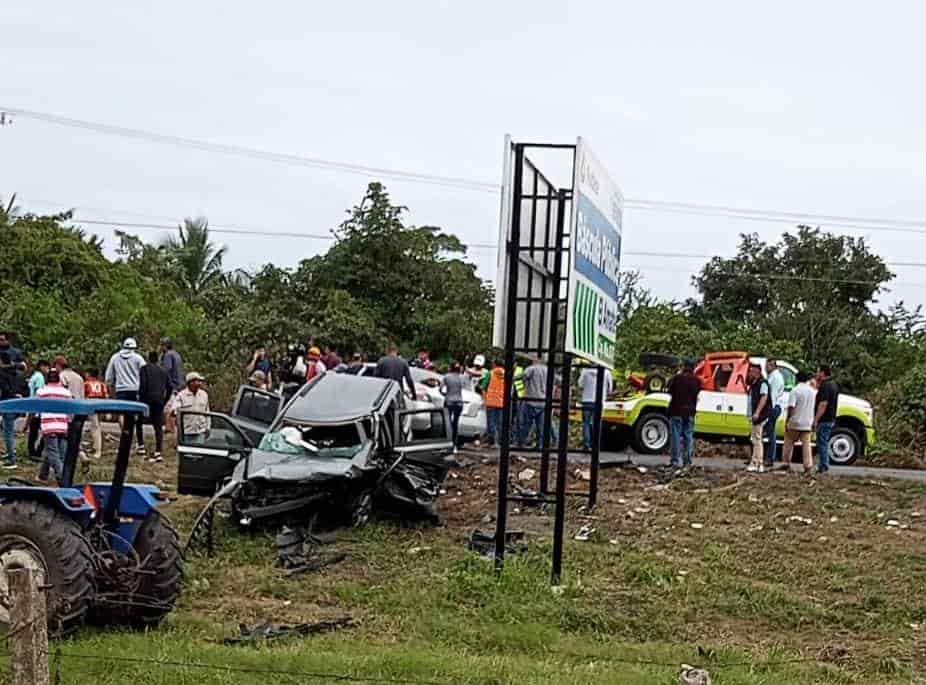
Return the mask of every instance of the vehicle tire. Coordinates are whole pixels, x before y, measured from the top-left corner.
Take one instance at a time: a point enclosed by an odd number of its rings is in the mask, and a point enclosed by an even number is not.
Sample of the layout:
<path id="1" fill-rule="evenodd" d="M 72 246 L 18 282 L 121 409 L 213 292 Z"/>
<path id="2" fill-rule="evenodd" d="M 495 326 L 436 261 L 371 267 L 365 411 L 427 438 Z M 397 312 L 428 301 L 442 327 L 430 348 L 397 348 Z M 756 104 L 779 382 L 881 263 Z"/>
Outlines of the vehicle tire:
<path id="1" fill-rule="evenodd" d="M 177 533 L 166 517 L 156 510 L 151 510 L 141 525 L 135 539 L 135 550 L 148 573 L 143 574 L 133 600 L 123 603 L 115 600 L 111 605 L 101 601 L 94 609 L 94 622 L 101 624 L 140 627 L 157 625 L 172 609 L 181 592 L 183 573 L 183 558 Z"/>
<path id="2" fill-rule="evenodd" d="M 667 379 L 663 374 L 657 373 L 651 373 L 646 376 L 644 383 L 644 389 L 647 394 L 665 392 L 667 385 Z"/>
<path id="3" fill-rule="evenodd" d="M 94 599 L 95 585 L 91 548 L 79 524 L 51 507 L 36 501 L 13 501 L 0 505 L 0 622 L 9 625 L 9 604 L 6 569 L 26 565 L 33 569 L 35 582 L 40 586 L 48 586 L 46 599 L 48 626 L 52 632 L 59 635 L 70 633 L 82 625 Z"/>
<path id="4" fill-rule="evenodd" d="M 664 453 L 668 450 L 670 443 L 670 424 L 667 416 L 657 412 L 651 412 L 641 415 L 634 426 L 633 448 L 640 454 L 657 454 Z"/>
<path id="5" fill-rule="evenodd" d="M 829 457 L 831 465 L 840 466 L 845 466 L 850 465 L 856 461 L 862 452 L 862 441 L 858 434 L 850 428 L 845 426 L 836 426 L 832 431 L 829 442 Z"/>

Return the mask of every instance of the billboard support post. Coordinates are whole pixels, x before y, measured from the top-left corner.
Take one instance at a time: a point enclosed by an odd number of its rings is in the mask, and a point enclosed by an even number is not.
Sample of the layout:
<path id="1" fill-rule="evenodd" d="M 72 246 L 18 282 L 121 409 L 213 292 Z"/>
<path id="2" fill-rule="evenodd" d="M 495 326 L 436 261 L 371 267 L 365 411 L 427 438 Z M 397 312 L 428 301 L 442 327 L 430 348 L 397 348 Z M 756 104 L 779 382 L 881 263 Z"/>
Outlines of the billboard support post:
<path id="1" fill-rule="evenodd" d="M 504 561 L 506 539 L 508 496 L 508 485 L 510 461 L 510 434 L 512 407 L 512 397 L 514 358 L 514 342 L 516 327 L 519 245 L 520 247 L 521 207 L 520 195 L 523 181 L 523 148 L 517 145 L 515 152 L 514 181 L 514 201 L 512 205 L 510 233 L 508 239 L 511 243 L 506 246 L 508 260 L 507 309 L 505 323 L 505 367 L 504 396 L 502 430 L 498 469 L 495 556 L 496 571 L 501 572 Z"/>
<path id="2" fill-rule="evenodd" d="M 575 145 L 516 143 L 506 136 L 499 230 L 499 250 L 493 346 L 504 349 L 505 368 L 499 451 L 494 567 L 500 573 L 505 560 L 509 502 L 555 503 L 553 553 L 551 579 L 557 585 L 562 577 L 566 497 L 587 497 L 590 508 L 597 501 L 604 377 L 613 363 L 616 317 L 617 276 L 620 252 L 622 196 L 580 137 Z M 517 355 L 526 355 L 547 364 L 543 396 L 531 396 L 531 391 L 518 399 L 536 431 L 536 447 L 525 448 L 520 438 L 530 432 L 530 425 L 521 425 L 517 452 L 539 454 L 541 459 L 539 493 L 509 493 L 512 428 L 515 423 L 514 372 Z M 581 360 L 598 367 L 589 489 L 585 492 L 567 490 L 569 454 L 569 431 L 572 372 L 576 362 Z M 525 153 L 536 149 L 540 155 L 569 155 L 569 184 L 564 187 L 554 184 Z M 551 498 L 549 471 L 554 428 L 554 409 L 558 409 L 557 468 L 555 495 Z M 562 392 L 556 399 L 557 375 Z"/>

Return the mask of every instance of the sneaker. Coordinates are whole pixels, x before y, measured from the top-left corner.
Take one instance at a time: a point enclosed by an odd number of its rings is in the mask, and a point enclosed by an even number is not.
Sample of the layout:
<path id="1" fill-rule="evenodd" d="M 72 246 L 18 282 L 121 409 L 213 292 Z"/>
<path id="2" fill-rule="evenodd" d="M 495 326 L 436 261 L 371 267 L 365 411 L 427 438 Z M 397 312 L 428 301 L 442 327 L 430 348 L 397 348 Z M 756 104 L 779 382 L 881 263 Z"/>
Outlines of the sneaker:
<path id="1" fill-rule="evenodd" d="M 163 458 L 160 452 L 155 452 L 151 460 L 149 460 L 153 463 L 159 463 L 163 462 Z"/>
<path id="2" fill-rule="evenodd" d="M 146 449 L 144 445 L 138 445 L 136 449 L 136 455 L 141 456 L 147 455 L 146 454 Z"/>
<path id="3" fill-rule="evenodd" d="M 759 465 L 757 468 L 757 473 L 764 474 L 766 471 L 766 467 L 763 465 Z"/>
<path id="4" fill-rule="evenodd" d="M 751 472 L 753 473 L 758 471 L 758 467 L 753 464 L 749 464 L 746 469 L 747 472 Z"/>
<path id="5" fill-rule="evenodd" d="M 18 465 L 14 462 L 6 462 L 3 466 L 4 469 L 9 470 L 14 470 L 18 469 Z"/>

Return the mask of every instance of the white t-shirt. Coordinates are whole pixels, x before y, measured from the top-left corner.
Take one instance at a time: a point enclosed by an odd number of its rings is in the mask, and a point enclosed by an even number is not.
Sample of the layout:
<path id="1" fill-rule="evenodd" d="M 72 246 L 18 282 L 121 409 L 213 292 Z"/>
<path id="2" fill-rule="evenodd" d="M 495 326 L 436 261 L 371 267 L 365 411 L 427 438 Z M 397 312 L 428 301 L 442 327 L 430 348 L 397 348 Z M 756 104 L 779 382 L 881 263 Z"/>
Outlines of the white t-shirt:
<path id="1" fill-rule="evenodd" d="M 595 404 L 595 392 L 597 383 L 598 369 L 586 368 L 581 372 L 578 383 L 579 386 L 582 391 L 582 400 L 583 404 Z M 602 401 L 611 394 L 613 382 L 610 371 L 606 369 L 604 372 L 604 382 L 602 388 Z"/>
<path id="2" fill-rule="evenodd" d="M 794 408 L 787 423 L 787 428 L 792 430 L 805 432 L 812 430 L 814 417 L 814 409 L 816 392 L 811 386 L 806 383 L 800 383 L 790 392 L 788 403 L 789 409 Z"/>

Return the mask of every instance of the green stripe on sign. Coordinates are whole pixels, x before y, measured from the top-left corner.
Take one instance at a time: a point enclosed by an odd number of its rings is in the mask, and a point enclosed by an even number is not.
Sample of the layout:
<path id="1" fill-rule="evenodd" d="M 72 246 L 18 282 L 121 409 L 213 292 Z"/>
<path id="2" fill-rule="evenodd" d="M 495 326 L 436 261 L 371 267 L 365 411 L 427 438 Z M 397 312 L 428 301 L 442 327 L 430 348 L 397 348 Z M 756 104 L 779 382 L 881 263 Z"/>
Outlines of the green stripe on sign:
<path id="1" fill-rule="evenodd" d="M 596 349 L 596 325 L 598 298 L 596 291 L 590 289 L 589 294 L 590 304 L 587 321 L 588 331 L 588 344 L 586 351 L 594 356 Z"/>

